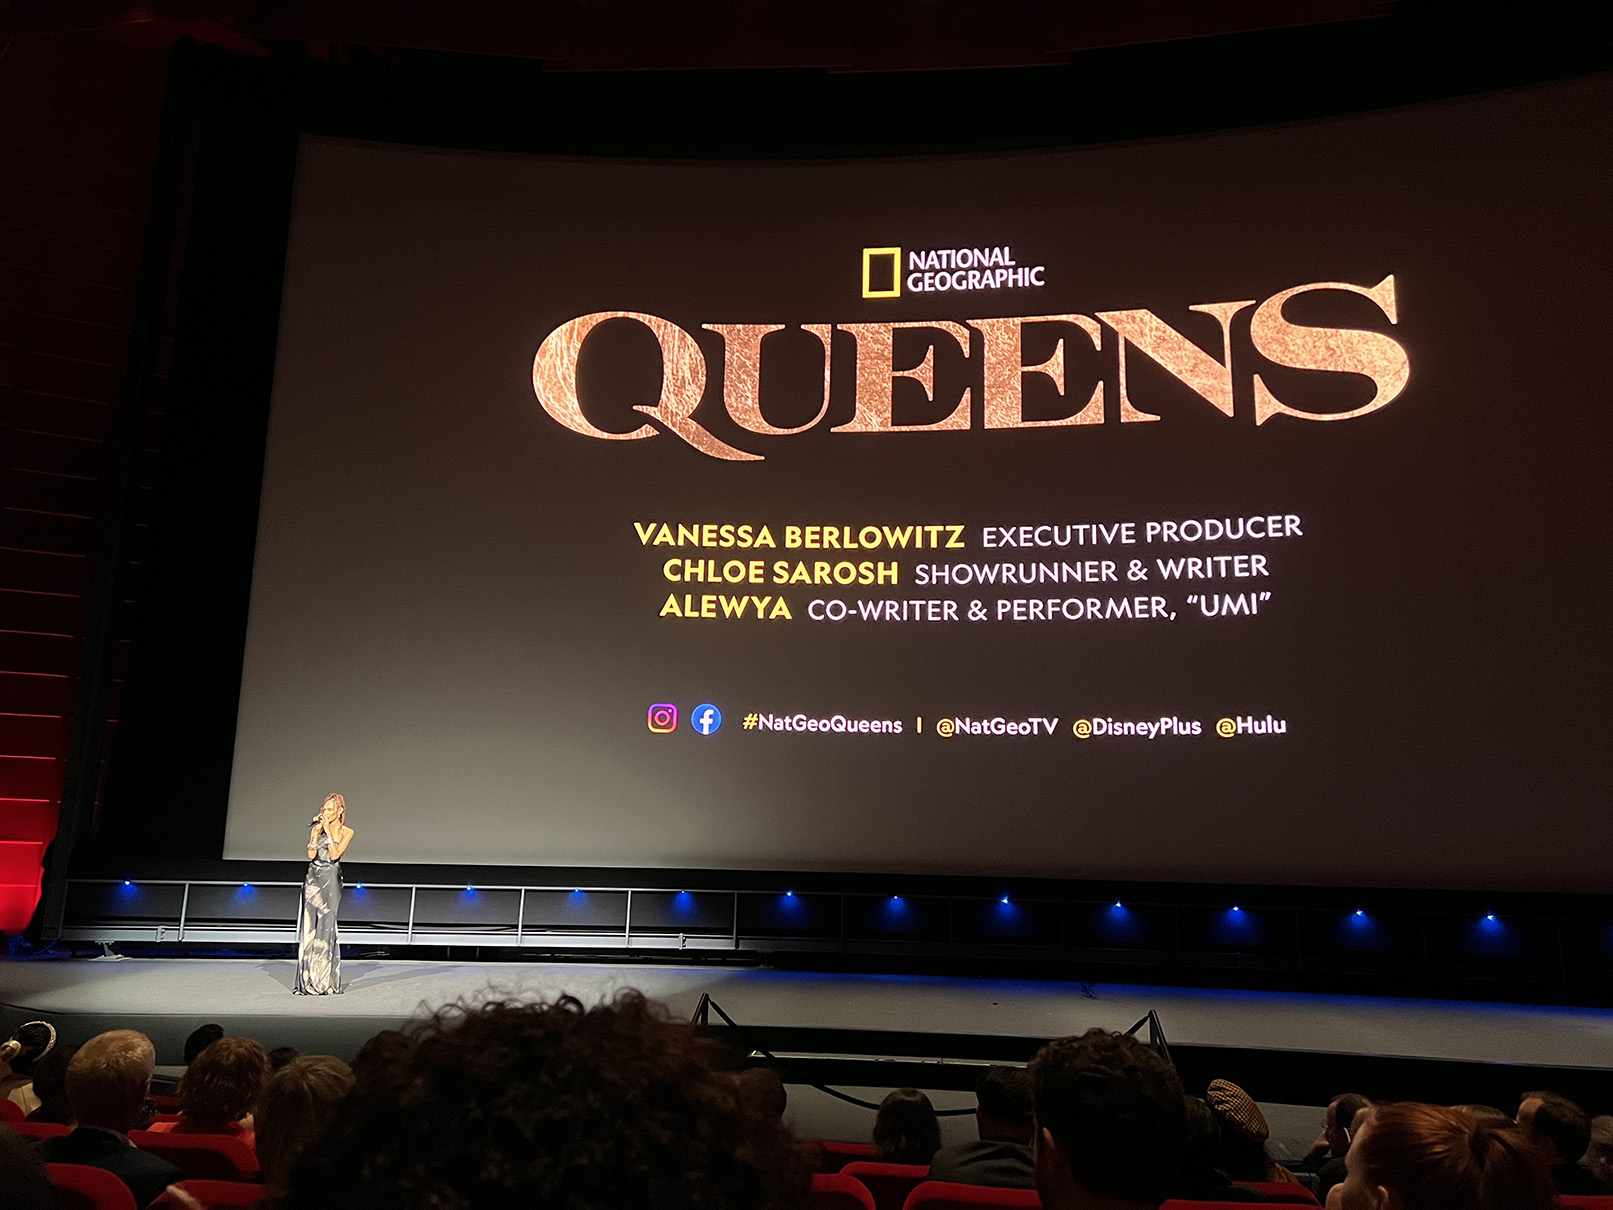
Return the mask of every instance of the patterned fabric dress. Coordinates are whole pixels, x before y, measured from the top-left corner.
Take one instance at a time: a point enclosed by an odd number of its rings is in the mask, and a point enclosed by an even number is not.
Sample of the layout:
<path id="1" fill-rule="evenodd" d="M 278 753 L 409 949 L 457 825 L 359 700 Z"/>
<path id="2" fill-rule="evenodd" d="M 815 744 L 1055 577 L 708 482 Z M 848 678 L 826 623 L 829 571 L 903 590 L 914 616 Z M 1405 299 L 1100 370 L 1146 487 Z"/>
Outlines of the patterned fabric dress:
<path id="1" fill-rule="evenodd" d="M 296 994 L 325 995 L 340 993 L 340 959 L 337 924 L 337 917 L 341 895 L 340 864 L 329 857 L 330 837 L 322 831 L 318 837 L 316 855 L 309 863 L 303 890 L 303 904 L 299 919 L 297 972 L 294 990 Z"/>

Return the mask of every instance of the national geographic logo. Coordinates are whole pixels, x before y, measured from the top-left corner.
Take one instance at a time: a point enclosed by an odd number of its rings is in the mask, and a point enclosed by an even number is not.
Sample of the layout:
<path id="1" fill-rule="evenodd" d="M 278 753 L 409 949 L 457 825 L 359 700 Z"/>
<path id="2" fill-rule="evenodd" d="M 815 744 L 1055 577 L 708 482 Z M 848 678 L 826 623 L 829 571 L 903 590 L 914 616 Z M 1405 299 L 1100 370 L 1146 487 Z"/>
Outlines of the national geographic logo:
<path id="1" fill-rule="evenodd" d="M 985 290 L 1038 288 L 1045 285 L 1045 265 L 1024 266 L 1016 261 L 1012 248 L 1006 245 L 989 247 L 916 250 L 907 252 L 904 278 L 903 251 L 901 247 L 867 247 L 862 250 L 862 296 L 866 299 L 900 298 L 904 288 L 910 293 L 975 292 Z"/>

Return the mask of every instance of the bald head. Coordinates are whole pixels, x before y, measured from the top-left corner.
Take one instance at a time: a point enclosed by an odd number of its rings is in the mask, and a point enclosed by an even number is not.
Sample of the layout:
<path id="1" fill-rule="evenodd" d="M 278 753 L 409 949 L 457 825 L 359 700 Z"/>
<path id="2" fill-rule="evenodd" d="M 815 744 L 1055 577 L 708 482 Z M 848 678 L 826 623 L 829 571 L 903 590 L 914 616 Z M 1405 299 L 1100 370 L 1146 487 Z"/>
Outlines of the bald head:
<path id="1" fill-rule="evenodd" d="M 80 1125 L 101 1127 L 127 1133 L 137 1122 L 154 1073 L 155 1055 L 153 1044 L 145 1035 L 133 1030 L 117 1030 L 98 1035 L 84 1044 L 73 1057 L 66 1074 L 67 1098 Z"/>

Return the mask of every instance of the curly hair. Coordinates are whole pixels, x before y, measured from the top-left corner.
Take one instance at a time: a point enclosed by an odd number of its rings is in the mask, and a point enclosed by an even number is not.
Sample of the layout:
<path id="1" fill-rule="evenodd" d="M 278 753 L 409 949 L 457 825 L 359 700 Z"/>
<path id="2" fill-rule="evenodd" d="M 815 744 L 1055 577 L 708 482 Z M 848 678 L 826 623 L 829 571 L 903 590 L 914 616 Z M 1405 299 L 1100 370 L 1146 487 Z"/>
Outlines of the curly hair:
<path id="1" fill-rule="evenodd" d="M 1556 1205 L 1556 1190 L 1548 1169 L 1520 1129 L 1509 1123 L 1479 1120 L 1453 1109 L 1416 1103 L 1396 1103 L 1372 1109 L 1367 1126 L 1349 1150 L 1349 1164 L 1361 1166 L 1367 1182 L 1393 1190 L 1405 1210 L 1547 1210 Z"/>
<path id="2" fill-rule="evenodd" d="M 784 1127 L 745 1107 L 733 1080 L 723 1073 L 720 1046 L 669 1020 L 664 1010 L 636 992 L 624 992 L 614 1002 L 590 1008 L 568 995 L 552 1003 L 498 1002 L 448 1008 L 415 1029 L 417 1044 L 391 1081 L 359 1081 L 329 1132 L 309 1148 L 292 1170 L 283 1206 L 296 1210 L 466 1210 L 523 1205 L 563 1210 L 616 1206 L 645 1210 L 791 1210 L 805 1204 L 809 1177 Z"/>
<path id="3" fill-rule="evenodd" d="M 181 1112 L 192 1125 L 223 1125 L 243 1118 L 250 1112 L 271 1072 L 267 1053 L 257 1041 L 238 1037 L 223 1037 L 206 1047 L 187 1068 L 181 1077 L 177 1091 Z"/>
<path id="4" fill-rule="evenodd" d="M 1176 1181 L 1186 1141 L 1185 1093 L 1176 1072 L 1165 1060 L 1132 1037 L 1095 1028 L 1081 1035 L 1049 1042 L 1034 1058 L 1029 1066 L 1037 1125 L 1051 1134 L 1068 1160 L 1071 1177 L 1088 1192 L 1125 1200 L 1155 1204 L 1167 1197 Z"/>

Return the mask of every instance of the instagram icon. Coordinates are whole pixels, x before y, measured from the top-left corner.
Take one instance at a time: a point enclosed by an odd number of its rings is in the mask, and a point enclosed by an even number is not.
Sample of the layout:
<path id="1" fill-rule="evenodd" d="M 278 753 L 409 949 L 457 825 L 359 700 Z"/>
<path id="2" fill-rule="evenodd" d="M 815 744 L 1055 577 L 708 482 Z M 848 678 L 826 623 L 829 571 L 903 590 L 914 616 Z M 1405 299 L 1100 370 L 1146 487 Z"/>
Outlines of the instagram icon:
<path id="1" fill-rule="evenodd" d="M 678 709 L 673 703 L 658 703 L 649 706 L 647 720 L 649 732 L 660 734 L 667 734 L 676 731 L 678 723 Z"/>

